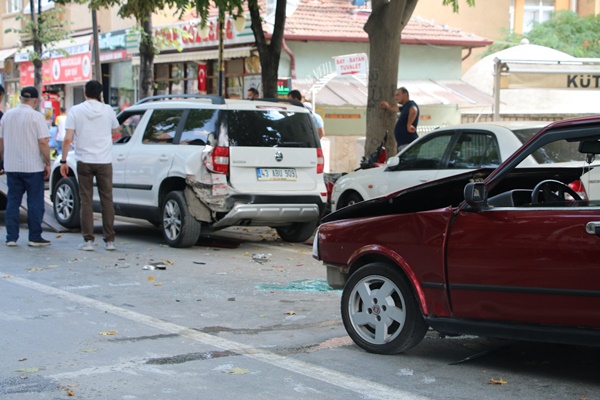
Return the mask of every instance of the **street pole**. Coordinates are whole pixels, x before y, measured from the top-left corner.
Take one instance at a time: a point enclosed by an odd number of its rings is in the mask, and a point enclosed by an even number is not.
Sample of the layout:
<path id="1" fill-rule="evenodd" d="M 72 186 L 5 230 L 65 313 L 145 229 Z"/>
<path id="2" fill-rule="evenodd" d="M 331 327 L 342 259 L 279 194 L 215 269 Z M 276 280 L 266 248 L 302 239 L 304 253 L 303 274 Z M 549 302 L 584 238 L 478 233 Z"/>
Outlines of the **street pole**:
<path id="1" fill-rule="evenodd" d="M 502 72 L 501 71 L 501 60 L 495 57 L 494 64 L 494 104 L 493 117 L 493 121 L 500 121 L 500 114 L 499 110 L 500 106 L 500 98 L 501 76 Z"/>
<path id="2" fill-rule="evenodd" d="M 219 38 L 218 68 L 218 96 L 224 96 L 224 58 L 223 53 L 224 49 L 224 14 L 225 14 L 223 9 L 219 8 L 218 24 Z"/>

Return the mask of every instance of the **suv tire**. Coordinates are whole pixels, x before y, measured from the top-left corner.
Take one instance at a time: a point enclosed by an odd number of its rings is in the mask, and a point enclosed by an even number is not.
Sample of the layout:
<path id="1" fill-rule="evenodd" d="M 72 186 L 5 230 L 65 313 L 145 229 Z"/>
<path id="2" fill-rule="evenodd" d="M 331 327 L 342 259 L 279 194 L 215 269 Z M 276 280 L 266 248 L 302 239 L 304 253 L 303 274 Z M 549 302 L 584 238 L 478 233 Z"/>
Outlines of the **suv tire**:
<path id="1" fill-rule="evenodd" d="M 291 225 L 282 227 L 277 227 L 276 230 L 279 235 L 281 239 L 287 242 L 304 242 L 308 240 L 314 233 L 318 224 L 318 220 L 304 223 L 295 223 Z"/>
<path id="2" fill-rule="evenodd" d="M 200 235 L 201 229 L 201 223 L 194 218 L 190 213 L 188 209 L 184 194 L 180 191 L 172 191 L 165 198 L 162 209 L 162 232 L 165 240 L 169 246 L 177 248 L 191 247 L 196 243 Z"/>
<path id="3" fill-rule="evenodd" d="M 63 226 L 70 229 L 79 228 L 80 226 L 80 200 L 78 190 L 78 185 L 74 177 L 67 177 L 59 180 L 54 190 L 53 199 L 53 207 L 54 215 L 58 222 Z"/>

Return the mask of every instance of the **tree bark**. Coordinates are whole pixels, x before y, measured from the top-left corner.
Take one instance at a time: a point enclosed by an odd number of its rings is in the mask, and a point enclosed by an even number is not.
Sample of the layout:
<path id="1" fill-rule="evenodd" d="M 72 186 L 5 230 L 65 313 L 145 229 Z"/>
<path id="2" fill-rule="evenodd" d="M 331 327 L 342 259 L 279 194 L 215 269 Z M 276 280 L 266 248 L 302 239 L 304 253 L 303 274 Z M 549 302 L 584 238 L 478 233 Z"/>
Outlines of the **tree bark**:
<path id="1" fill-rule="evenodd" d="M 43 85 L 42 78 L 42 44 L 39 35 L 39 21 L 41 14 L 41 0 L 38 0 L 37 15 L 36 17 L 36 10 L 34 0 L 30 0 L 30 8 L 31 18 L 33 25 L 32 32 L 33 52 L 39 56 L 32 59 L 32 61 L 34 68 L 34 84 L 41 98 L 42 94 Z M 38 101 L 35 109 L 40 110 L 42 101 Z"/>
<path id="2" fill-rule="evenodd" d="M 277 0 L 275 19 L 275 23 L 270 43 L 267 42 L 262 26 L 262 18 L 258 7 L 257 0 L 248 0 L 248 6 L 251 16 L 251 26 L 255 37 L 255 41 L 259 54 L 261 69 L 261 76 L 263 88 L 263 96 L 266 98 L 277 97 L 277 85 L 279 64 L 285 25 L 287 0 Z"/>
<path id="3" fill-rule="evenodd" d="M 142 99 L 153 95 L 154 91 L 154 47 L 152 43 L 153 34 L 152 27 L 152 15 L 150 12 L 145 19 L 140 22 L 143 31 L 141 36 L 140 47 L 140 72 L 138 90 L 139 92 L 138 99 Z"/>
<path id="4" fill-rule="evenodd" d="M 395 155 L 397 146 L 394 138 L 393 131 L 397 116 L 387 110 L 379 109 L 379 103 L 383 100 L 396 105 L 394 95 L 398 85 L 398 78 L 401 38 L 401 33 L 408 22 L 419 0 L 372 0 L 372 12 L 364 27 L 365 32 L 369 35 L 369 71 L 367 117 L 367 128 L 365 148 L 365 155 L 371 154 L 383 140 L 385 133 L 389 131 L 386 147 L 388 156 Z"/>

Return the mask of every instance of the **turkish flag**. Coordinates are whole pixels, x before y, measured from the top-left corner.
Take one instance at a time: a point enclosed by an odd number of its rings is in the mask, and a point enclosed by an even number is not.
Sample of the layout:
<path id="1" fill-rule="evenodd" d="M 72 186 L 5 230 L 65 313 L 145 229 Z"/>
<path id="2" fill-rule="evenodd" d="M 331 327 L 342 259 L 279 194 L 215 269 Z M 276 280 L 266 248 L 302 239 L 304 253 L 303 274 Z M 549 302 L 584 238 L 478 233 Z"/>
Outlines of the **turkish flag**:
<path id="1" fill-rule="evenodd" d="M 201 92 L 206 92 L 207 90 L 207 65 L 205 64 L 198 64 L 198 68 L 197 72 L 198 78 L 197 83 L 198 81 L 198 90 Z"/>

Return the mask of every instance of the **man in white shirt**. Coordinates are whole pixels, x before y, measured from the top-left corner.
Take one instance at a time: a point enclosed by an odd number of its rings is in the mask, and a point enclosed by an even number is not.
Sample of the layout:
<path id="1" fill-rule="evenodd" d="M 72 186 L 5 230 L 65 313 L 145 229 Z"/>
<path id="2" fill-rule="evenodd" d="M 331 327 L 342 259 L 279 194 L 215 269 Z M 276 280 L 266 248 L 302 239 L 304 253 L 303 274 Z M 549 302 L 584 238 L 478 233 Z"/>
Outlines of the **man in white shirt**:
<path id="1" fill-rule="evenodd" d="M 39 97 L 39 91 L 34 87 L 30 86 L 22 88 L 20 96 L 21 105 L 6 112 L 0 121 L 0 153 L 7 176 L 8 187 L 6 213 L 6 245 L 10 247 L 16 246 L 19 235 L 20 206 L 25 192 L 27 196 L 27 217 L 29 232 L 29 246 L 34 247 L 48 246 L 51 243 L 42 237 L 42 223 L 44 212 L 44 180 L 49 177 L 51 161 L 49 143 L 50 134 L 44 117 L 40 112 L 35 110 Z"/>
<path id="2" fill-rule="evenodd" d="M 75 142 L 75 155 L 77 159 L 77 169 L 79 193 L 81 206 L 81 227 L 84 243 L 78 247 L 85 251 L 93 251 L 95 238 L 94 234 L 93 211 L 93 181 L 95 176 L 101 205 L 103 232 L 106 250 L 115 251 L 114 212 L 112 189 L 112 135 L 119 133 L 120 127 L 113 109 L 102 101 L 102 93 L 103 87 L 100 82 L 93 80 L 86 83 L 85 88 L 86 101 L 71 108 L 67 116 L 66 125 L 66 133 L 63 143 L 60 173 L 63 177 L 67 177 L 70 169 L 66 163 L 66 158 L 72 143 Z"/>

